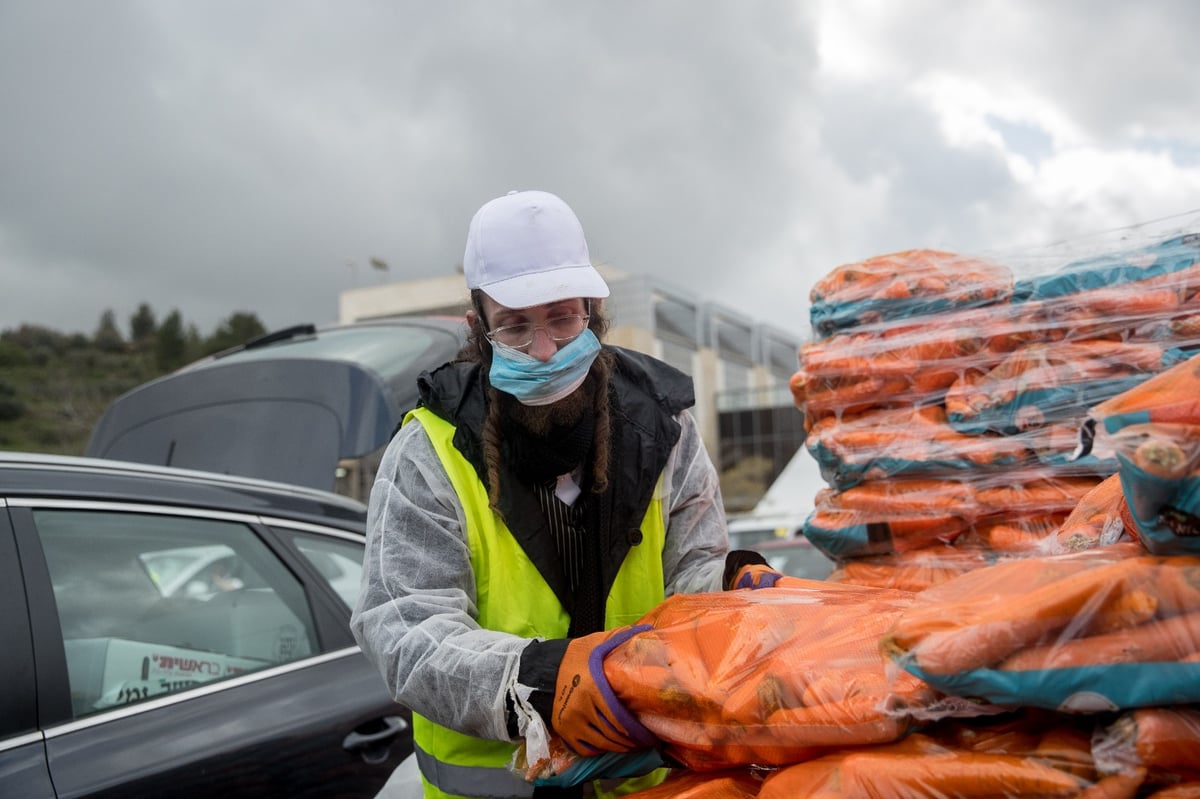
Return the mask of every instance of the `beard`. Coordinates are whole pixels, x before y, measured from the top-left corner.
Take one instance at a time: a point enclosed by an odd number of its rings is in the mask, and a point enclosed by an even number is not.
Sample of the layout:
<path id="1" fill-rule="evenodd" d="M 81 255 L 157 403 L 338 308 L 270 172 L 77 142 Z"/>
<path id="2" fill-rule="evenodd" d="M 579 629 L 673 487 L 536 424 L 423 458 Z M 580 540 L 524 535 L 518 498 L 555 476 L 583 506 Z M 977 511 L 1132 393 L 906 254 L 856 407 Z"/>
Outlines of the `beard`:
<path id="1" fill-rule="evenodd" d="M 540 406 L 525 405 L 512 396 L 503 392 L 497 392 L 502 404 L 502 411 L 505 416 L 533 436 L 539 438 L 547 438 L 557 431 L 574 428 L 588 414 L 594 413 L 595 402 L 599 380 L 594 367 L 580 386 L 569 395 L 555 402 Z"/>

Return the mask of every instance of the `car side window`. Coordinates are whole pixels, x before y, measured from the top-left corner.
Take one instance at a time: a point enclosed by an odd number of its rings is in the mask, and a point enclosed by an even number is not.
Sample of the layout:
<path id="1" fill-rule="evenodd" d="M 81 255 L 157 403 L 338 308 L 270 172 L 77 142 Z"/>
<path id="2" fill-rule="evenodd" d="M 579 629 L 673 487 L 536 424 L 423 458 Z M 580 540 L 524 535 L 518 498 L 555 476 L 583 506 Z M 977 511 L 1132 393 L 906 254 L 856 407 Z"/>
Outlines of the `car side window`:
<path id="1" fill-rule="evenodd" d="M 35 509 L 34 519 L 50 573 L 65 646 L 74 715 L 79 717 L 284 663 L 313 654 L 316 648 L 315 627 L 302 585 L 245 523 L 220 519 L 101 510 Z"/>
<path id="2" fill-rule="evenodd" d="M 354 540 L 279 530 L 289 537 L 296 548 L 326 580 L 348 607 L 353 609 L 359 593 L 365 544 L 361 538 Z"/>

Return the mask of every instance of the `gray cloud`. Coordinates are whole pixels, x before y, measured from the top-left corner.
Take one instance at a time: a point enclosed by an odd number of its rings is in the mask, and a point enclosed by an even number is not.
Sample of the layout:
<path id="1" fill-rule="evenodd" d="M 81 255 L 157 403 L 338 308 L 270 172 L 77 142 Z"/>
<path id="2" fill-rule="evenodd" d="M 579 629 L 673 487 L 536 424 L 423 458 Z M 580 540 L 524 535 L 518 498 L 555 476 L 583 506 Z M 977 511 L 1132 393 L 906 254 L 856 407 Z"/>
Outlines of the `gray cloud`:
<path id="1" fill-rule="evenodd" d="M 1200 60 L 1187 38 L 1199 14 L 1191 2 L 962 4 L 929 0 L 894 14 L 873 5 L 678 0 L 652 3 L 455 2 L 112 2 L 89 4 L 19 0 L 0 5 L 0 93 L 5 111 L 5 145 L 0 157 L 0 330 L 26 322 L 89 332 L 107 307 L 125 319 L 145 300 L 162 314 L 175 307 L 206 332 L 235 310 L 255 311 L 269 327 L 335 318 L 338 292 L 356 286 L 449 273 L 460 261 L 467 222 L 479 204 L 513 187 L 559 192 L 580 213 L 596 259 L 677 285 L 792 332 L 805 335 L 807 294 L 814 280 L 840 263 L 900 249 L 933 246 L 970 250 L 1025 244 L 1173 211 L 1196 188 L 1197 108 L 1190 100 Z M 1001 148 L 949 139 L 937 111 L 911 91 L 915 81 L 942 73 L 1022 89 L 1052 106 L 1090 137 L 1101 156 L 1125 157 L 1137 147 L 1168 152 L 1183 168 L 1176 184 L 1116 185 L 1056 208 L 1063 191 L 1017 178 Z M 822 43 L 823 24 L 831 11 L 854 15 L 864 51 L 887 66 L 866 77 L 831 74 Z M 369 268 L 371 256 L 390 263 L 386 276 Z M 999 114 L 1004 125 L 1035 125 Z"/>

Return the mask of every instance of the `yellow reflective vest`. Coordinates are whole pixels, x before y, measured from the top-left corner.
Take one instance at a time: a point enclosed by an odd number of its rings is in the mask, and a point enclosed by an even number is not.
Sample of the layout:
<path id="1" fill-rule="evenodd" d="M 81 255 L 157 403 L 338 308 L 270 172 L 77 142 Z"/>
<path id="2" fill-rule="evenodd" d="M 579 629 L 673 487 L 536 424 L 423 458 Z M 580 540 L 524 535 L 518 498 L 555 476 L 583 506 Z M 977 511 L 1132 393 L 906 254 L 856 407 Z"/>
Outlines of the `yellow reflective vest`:
<path id="1" fill-rule="evenodd" d="M 566 638 L 571 620 L 554 593 L 502 521 L 490 508 L 487 493 L 472 464 L 453 445 L 455 426 L 423 407 L 407 414 L 404 424 L 417 420 L 424 427 L 463 507 L 470 556 L 475 582 L 479 626 L 528 638 Z M 414 713 L 414 741 L 427 797 L 507 797 L 530 796 L 533 788 L 508 769 L 517 745 L 464 735 Z M 641 521 L 642 543 L 631 548 L 617 574 L 606 603 L 606 629 L 633 623 L 665 599 L 662 557 L 665 535 L 661 503 L 657 491 Z M 614 796 L 661 781 L 663 773 L 627 782 L 625 789 L 607 793 Z"/>

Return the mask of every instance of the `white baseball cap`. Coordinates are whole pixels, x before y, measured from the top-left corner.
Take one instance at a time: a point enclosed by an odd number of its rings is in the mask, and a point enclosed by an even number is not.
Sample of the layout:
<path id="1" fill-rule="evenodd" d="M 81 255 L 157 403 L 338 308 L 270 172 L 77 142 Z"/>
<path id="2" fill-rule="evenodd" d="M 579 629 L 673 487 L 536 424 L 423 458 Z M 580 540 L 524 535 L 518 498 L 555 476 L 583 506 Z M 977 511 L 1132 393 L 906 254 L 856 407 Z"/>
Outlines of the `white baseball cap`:
<path id="1" fill-rule="evenodd" d="M 520 309 L 575 297 L 602 298 L 609 296 L 608 286 L 592 264 L 581 224 L 569 206 L 556 195 L 540 191 L 511 191 L 506 195 L 490 201 L 478 210 L 470 223 L 463 263 L 468 288 L 482 290 L 498 303 L 509 308 Z"/>

